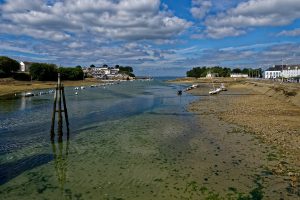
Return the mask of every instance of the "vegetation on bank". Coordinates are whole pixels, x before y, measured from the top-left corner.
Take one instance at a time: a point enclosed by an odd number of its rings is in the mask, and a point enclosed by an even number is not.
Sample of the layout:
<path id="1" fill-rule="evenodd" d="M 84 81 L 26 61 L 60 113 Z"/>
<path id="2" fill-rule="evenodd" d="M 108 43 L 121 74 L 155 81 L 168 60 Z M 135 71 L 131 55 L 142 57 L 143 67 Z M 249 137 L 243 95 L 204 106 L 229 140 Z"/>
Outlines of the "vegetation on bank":
<path id="1" fill-rule="evenodd" d="M 15 72 L 19 70 L 19 66 L 20 66 L 18 62 L 17 61 L 5 56 L 0 56 L 0 78 L 8 77 L 12 75 Z"/>
<path id="2" fill-rule="evenodd" d="M 4 78 L 11 77 L 16 80 L 25 81 L 35 80 L 40 81 L 57 81 L 57 73 L 60 73 L 62 80 L 84 80 L 84 73 L 80 65 L 73 68 L 71 67 L 58 67 L 54 64 L 44 63 L 32 63 L 29 69 L 29 73 L 25 73 L 19 72 L 20 66 L 19 62 L 15 60 L 5 56 L 0 56 L 0 78 Z M 127 75 L 131 77 L 136 77 L 133 73 L 133 68 L 129 66 L 123 66 L 117 65 L 114 67 L 119 69 L 119 73 Z M 103 66 L 109 68 L 105 63 Z M 94 64 L 89 67 L 96 67 Z"/>
<path id="3" fill-rule="evenodd" d="M 129 66 L 124 67 L 122 66 L 116 65 L 115 67 L 119 69 L 119 73 L 125 74 L 131 77 L 135 77 L 135 75 L 133 73 L 133 68 Z"/>
<path id="4" fill-rule="evenodd" d="M 205 67 L 195 67 L 192 69 L 186 72 L 187 77 L 194 77 L 198 78 L 202 77 L 206 77 L 208 73 L 212 73 L 217 74 L 218 77 L 230 77 L 230 74 L 234 73 L 238 73 L 245 74 L 249 75 L 249 77 L 262 77 L 262 69 L 257 69 L 247 68 L 241 69 L 237 68 L 233 69 L 230 68 L 217 66 L 213 67 L 209 67 L 203 66 Z"/>

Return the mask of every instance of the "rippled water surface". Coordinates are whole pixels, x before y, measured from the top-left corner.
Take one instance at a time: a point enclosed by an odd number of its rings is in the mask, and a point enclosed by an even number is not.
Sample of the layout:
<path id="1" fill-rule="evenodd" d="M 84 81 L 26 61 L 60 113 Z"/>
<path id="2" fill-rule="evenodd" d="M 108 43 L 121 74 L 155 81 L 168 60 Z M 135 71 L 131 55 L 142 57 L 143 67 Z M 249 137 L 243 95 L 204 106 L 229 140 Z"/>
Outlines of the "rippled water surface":
<path id="1" fill-rule="evenodd" d="M 189 139 L 195 132 L 196 127 L 194 116 L 186 112 L 186 105 L 195 98 L 186 94 L 180 97 L 175 93 L 184 86 L 168 84 L 158 80 L 144 81 L 126 82 L 116 85 L 80 90 L 78 97 L 74 93 L 73 88 L 66 88 L 66 96 L 70 119 L 71 139 L 61 144 L 51 144 L 49 140 L 50 123 L 53 99 L 53 95 L 46 95 L 27 98 L 0 98 L 0 195 L 6 199 L 123 199 L 141 199 L 166 198 L 173 195 L 179 197 L 182 192 L 178 188 L 187 183 L 179 183 L 178 176 L 189 176 L 187 172 L 178 174 L 178 170 L 184 170 L 180 164 L 182 157 L 189 152 Z"/>

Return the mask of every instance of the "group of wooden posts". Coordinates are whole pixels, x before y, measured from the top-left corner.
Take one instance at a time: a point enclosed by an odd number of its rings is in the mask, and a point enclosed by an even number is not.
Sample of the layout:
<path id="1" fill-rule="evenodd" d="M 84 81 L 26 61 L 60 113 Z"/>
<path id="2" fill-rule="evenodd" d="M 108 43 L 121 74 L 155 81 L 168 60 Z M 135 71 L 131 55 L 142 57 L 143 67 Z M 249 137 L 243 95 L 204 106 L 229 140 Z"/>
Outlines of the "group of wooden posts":
<path id="1" fill-rule="evenodd" d="M 60 74 L 58 74 L 58 81 L 55 92 L 54 96 L 54 100 L 52 117 L 52 121 L 50 135 L 51 141 L 54 142 L 55 136 L 55 130 L 54 132 L 55 127 L 55 123 L 56 113 L 58 114 L 57 125 L 57 130 L 58 142 L 62 142 L 63 140 L 63 122 L 62 111 L 64 114 L 66 123 L 67 133 L 67 138 L 69 141 L 69 124 L 67 108 L 66 103 L 64 88 L 63 84 L 61 82 Z M 63 104 L 63 110 L 62 107 L 62 102 Z"/>

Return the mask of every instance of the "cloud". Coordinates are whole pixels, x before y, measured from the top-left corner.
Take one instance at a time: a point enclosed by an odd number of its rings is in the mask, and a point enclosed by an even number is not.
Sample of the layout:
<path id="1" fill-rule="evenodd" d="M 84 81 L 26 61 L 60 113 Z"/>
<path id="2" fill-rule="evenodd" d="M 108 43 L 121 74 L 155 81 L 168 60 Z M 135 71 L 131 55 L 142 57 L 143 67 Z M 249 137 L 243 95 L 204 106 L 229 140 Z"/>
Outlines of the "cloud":
<path id="1" fill-rule="evenodd" d="M 191 13 L 193 17 L 197 19 L 201 19 L 205 17 L 205 16 L 208 12 L 209 10 L 212 6 L 212 4 L 210 0 L 192 0 L 192 6 L 190 10 Z"/>
<path id="2" fill-rule="evenodd" d="M 251 27 L 272 26 L 281 26 L 291 24 L 295 20 L 300 17 L 300 5 L 299 0 L 284 0 L 286 1 L 278 0 L 248 0 L 250 1 L 240 3 L 235 7 L 225 12 L 220 13 L 214 16 L 210 16 L 206 18 L 205 23 L 207 28 L 205 33 L 207 37 L 216 38 L 221 38 L 229 36 L 236 36 L 244 34 L 249 31 Z"/>
<path id="3" fill-rule="evenodd" d="M 300 34 L 300 28 L 296 28 L 298 29 L 291 30 L 287 30 L 281 31 L 279 34 L 278 32 L 278 36 L 299 36 Z"/>
<path id="4" fill-rule="evenodd" d="M 0 32 L 28 35 L 35 38 L 42 38 L 52 40 L 66 40 L 70 35 L 80 37 L 78 36 L 102 37 L 100 38 L 127 40 L 142 40 L 163 39 L 175 37 L 189 27 L 191 23 L 185 20 L 175 16 L 171 16 L 169 12 L 160 11 L 160 0 L 122 0 L 118 1 L 112 0 L 74 0 L 56 1 L 49 5 L 46 1 L 38 0 L 34 0 L 27 3 L 21 0 L 9 0 L 0 7 L 1 14 L 0 21 L 2 25 L 10 28 L 0 29 Z"/>

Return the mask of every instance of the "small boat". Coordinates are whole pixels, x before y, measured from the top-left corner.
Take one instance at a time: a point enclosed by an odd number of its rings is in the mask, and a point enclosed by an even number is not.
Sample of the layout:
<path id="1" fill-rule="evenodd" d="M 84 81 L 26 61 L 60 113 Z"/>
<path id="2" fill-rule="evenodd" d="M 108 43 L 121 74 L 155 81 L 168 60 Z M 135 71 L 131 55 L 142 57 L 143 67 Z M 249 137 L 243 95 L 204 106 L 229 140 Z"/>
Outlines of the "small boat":
<path id="1" fill-rule="evenodd" d="M 73 89 L 78 90 L 79 90 L 79 87 L 76 87 Z"/>
<path id="2" fill-rule="evenodd" d="M 221 88 L 222 91 L 227 91 L 227 89 L 223 83 L 222 83 L 220 88 Z"/>
<path id="3" fill-rule="evenodd" d="M 34 94 L 30 92 L 27 92 L 27 94 L 26 92 L 24 96 L 26 97 L 30 97 L 34 96 Z"/>
<path id="4" fill-rule="evenodd" d="M 81 91 L 82 90 L 86 88 L 83 86 L 80 87 Z"/>
<path id="5" fill-rule="evenodd" d="M 78 92 L 75 92 L 75 95 L 78 95 Z"/>
<path id="6" fill-rule="evenodd" d="M 193 89 L 198 88 L 200 86 L 198 84 L 194 84 L 190 87 Z"/>
<path id="7" fill-rule="evenodd" d="M 182 90 L 178 90 L 177 93 L 177 95 L 180 95 L 178 96 L 182 95 Z"/>

